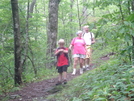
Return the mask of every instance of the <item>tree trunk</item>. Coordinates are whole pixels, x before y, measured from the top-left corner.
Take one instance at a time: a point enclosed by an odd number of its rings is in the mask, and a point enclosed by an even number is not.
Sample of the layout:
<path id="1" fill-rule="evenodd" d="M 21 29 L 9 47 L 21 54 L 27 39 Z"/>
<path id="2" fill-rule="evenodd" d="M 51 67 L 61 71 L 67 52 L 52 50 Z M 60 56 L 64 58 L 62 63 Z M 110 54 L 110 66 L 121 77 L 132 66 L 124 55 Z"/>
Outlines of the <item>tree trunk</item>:
<path id="1" fill-rule="evenodd" d="M 49 0 L 49 19 L 47 31 L 47 44 L 48 46 L 46 55 L 47 61 L 48 59 L 47 67 L 52 67 L 54 64 L 54 60 L 53 62 L 54 56 L 54 50 L 56 47 L 57 40 L 57 36 L 58 22 L 58 6 L 60 1 L 58 0 Z"/>
<path id="2" fill-rule="evenodd" d="M 82 12 L 79 5 L 79 0 L 77 0 L 77 9 L 78 15 L 79 29 L 81 29 L 83 27 L 81 26 L 87 23 L 88 16 L 89 16 L 87 7 L 84 5 L 83 4 Z M 88 0 L 83 0 L 84 3 L 88 3 Z"/>
<path id="3" fill-rule="evenodd" d="M 75 0 L 70 0 L 71 4 L 70 2 L 70 17 L 69 22 L 70 20 L 70 27 L 69 25 L 70 29 L 70 33 L 69 42 L 70 44 L 70 40 L 71 42 L 73 35 L 74 37 L 74 27 L 72 23 L 73 21 L 73 7 L 75 2 L 73 1 Z M 72 55 L 71 51 L 69 51 L 69 56 L 70 64 L 71 66 L 73 62 L 72 59 Z"/>
<path id="4" fill-rule="evenodd" d="M 81 24 L 80 11 L 79 4 L 79 0 L 77 0 L 77 7 L 78 17 L 79 29 L 81 29 Z"/>
<path id="5" fill-rule="evenodd" d="M 134 36 L 132 36 L 132 46 L 133 44 L 132 53 L 132 64 L 134 67 Z M 132 2 L 132 12 L 134 15 L 134 0 Z"/>
<path id="6" fill-rule="evenodd" d="M 31 4 L 30 5 L 29 12 L 32 14 L 33 12 L 34 7 L 36 3 L 36 0 L 33 0 Z M 32 15 L 30 15 L 29 14 L 29 18 L 32 18 Z"/>
<path id="7" fill-rule="evenodd" d="M 74 0 L 70 0 L 71 4 L 70 2 L 70 20 L 69 18 L 70 26 L 69 25 L 71 32 L 70 37 L 71 35 L 70 39 L 71 37 L 70 42 L 72 40 L 72 36 L 74 36 L 74 29 L 75 31 L 74 26 L 72 23 L 73 23 L 73 9 L 75 2 Z"/>
<path id="8" fill-rule="evenodd" d="M 132 2 L 132 11 L 134 14 L 134 0 Z"/>
<path id="9" fill-rule="evenodd" d="M 81 17 L 83 17 L 81 23 L 81 25 L 87 24 L 88 14 L 88 10 L 86 6 L 84 5 L 83 4 L 82 15 Z M 88 3 L 87 0 L 83 0 L 84 3 Z"/>
<path id="10" fill-rule="evenodd" d="M 26 26 L 26 52 L 28 56 L 28 48 L 29 44 L 28 46 L 29 40 L 29 18 L 33 18 L 31 17 L 33 16 L 28 13 L 33 13 L 33 10 L 35 6 L 36 8 L 35 3 L 36 5 L 36 0 L 33 0 L 30 6 L 29 5 L 29 0 L 28 1 L 28 5 L 27 9 L 28 7 L 27 13 Z M 29 58 L 32 64 L 35 76 L 36 78 L 37 74 L 37 69 L 35 67 L 34 63 L 34 59 L 32 49 L 30 49 L 30 52 L 32 56 L 32 59 Z M 36 26 L 36 28 L 37 28 L 37 27 Z"/>
<path id="11" fill-rule="evenodd" d="M 134 67 L 134 36 L 132 36 L 132 46 L 133 44 L 132 53 L 132 64 Z"/>
<path id="12" fill-rule="evenodd" d="M 73 16 L 73 8 L 74 0 L 70 0 L 71 3 L 70 4 L 71 11 L 70 12 L 70 22 L 74 21 L 73 20 L 72 18 Z M 72 26 L 71 27 L 72 29 Z"/>
<path id="13" fill-rule="evenodd" d="M 121 18 L 123 22 L 124 21 L 124 17 L 122 9 L 122 1 L 119 1 L 119 9 L 121 14 Z"/>
<path id="14" fill-rule="evenodd" d="M 130 1 L 126 1 L 128 2 L 128 12 L 130 16 L 131 12 L 131 5 L 130 7 L 131 3 Z"/>
<path id="15" fill-rule="evenodd" d="M 30 38 L 29 37 L 29 18 L 32 18 L 32 15 L 29 14 L 30 12 L 33 13 L 34 6 L 36 2 L 36 0 L 33 0 L 33 1 L 30 6 L 29 0 L 28 0 L 27 5 L 27 15 L 26 19 L 25 32 L 26 33 L 25 38 L 25 44 L 24 48 L 25 46 L 24 51 L 24 58 L 22 64 L 23 62 L 22 67 L 24 67 L 24 65 L 27 60 L 27 58 L 31 61 L 33 68 L 33 70 L 36 78 L 37 75 L 37 69 L 35 68 L 33 54 L 32 50 L 30 49 L 29 42 Z M 28 55 L 28 52 L 32 53 L 31 54 L 32 56 L 32 60 Z M 30 50 L 31 51 L 29 51 L 29 50 Z"/>
<path id="16" fill-rule="evenodd" d="M 18 85 L 22 84 L 22 78 L 21 77 L 22 73 L 21 69 L 22 71 L 21 56 L 21 42 L 20 27 L 19 15 L 18 8 L 18 0 L 11 0 L 12 11 L 13 21 L 13 25 L 14 29 L 13 27 L 14 33 L 14 50 L 15 64 L 15 76 L 14 77 L 15 85 L 20 84 Z"/>
<path id="17" fill-rule="evenodd" d="M 95 8 L 96 0 L 93 0 L 93 9 L 92 7 L 93 13 L 93 17 L 95 17 Z"/>

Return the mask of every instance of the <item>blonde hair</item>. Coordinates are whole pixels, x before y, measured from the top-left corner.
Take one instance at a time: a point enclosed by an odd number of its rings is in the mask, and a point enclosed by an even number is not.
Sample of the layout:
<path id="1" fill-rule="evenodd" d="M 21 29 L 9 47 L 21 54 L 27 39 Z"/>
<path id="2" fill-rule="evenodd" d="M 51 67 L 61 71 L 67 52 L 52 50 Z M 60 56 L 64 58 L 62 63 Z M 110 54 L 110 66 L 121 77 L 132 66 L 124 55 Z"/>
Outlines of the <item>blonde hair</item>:
<path id="1" fill-rule="evenodd" d="M 64 39 L 61 39 L 57 42 L 60 43 L 65 43 Z"/>

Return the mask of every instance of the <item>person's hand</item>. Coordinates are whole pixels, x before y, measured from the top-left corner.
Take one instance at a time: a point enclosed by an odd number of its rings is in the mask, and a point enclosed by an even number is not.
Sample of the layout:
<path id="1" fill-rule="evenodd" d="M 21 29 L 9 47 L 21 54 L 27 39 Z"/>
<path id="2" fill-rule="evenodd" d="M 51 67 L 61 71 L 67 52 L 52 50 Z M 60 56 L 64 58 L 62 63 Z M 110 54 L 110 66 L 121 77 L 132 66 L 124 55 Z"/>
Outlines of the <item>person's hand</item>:
<path id="1" fill-rule="evenodd" d="M 94 44 L 95 43 L 95 39 L 93 38 L 91 42 L 91 44 Z"/>
<path id="2" fill-rule="evenodd" d="M 96 42 L 94 41 L 90 42 L 93 44 Z"/>
<path id="3" fill-rule="evenodd" d="M 72 50 L 72 46 L 69 46 L 69 50 Z"/>
<path id="4" fill-rule="evenodd" d="M 63 52 L 64 50 L 63 49 L 59 49 L 59 52 Z"/>
<path id="5" fill-rule="evenodd" d="M 86 54 L 87 53 L 87 49 L 85 49 Z"/>

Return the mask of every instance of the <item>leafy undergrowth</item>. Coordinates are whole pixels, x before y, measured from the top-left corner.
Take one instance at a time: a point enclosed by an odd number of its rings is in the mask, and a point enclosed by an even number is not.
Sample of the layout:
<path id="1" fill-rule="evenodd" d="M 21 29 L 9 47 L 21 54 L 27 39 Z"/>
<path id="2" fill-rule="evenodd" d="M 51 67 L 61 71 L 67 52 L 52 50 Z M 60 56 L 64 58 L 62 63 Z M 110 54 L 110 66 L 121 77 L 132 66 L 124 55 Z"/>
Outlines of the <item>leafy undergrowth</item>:
<path id="1" fill-rule="evenodd" d="M 29 83 L 43 81 L 44 80 L 53 78 L 57 76 L 57 73 L 55 68 L 50 69 L 44 68 L 46 69 L 41 69 L 36 78 L 32 72 L 26 74 L 22 74 L 26 76 L 23 82 L 23 85 L 19 86 L 20 87 L 15 87 L 13 82 L 13 78 L 12 81 L 8 82 L 4 85 L 4 82 L 2 87 L 0 84 L 0 87 L 0 97 L 2 96 L 6 96 L 9 92 L 13 92 L 19 90 L 24 86 L 26 86 L 24 85 Z M 3 81 L 0 82 L 1 83 Z M 0 99 L 1 101 L 1 98 Z"/>
<path id="2" fill-rule="evenodd" d="M 56 94 L 49 96 L 48 97 L 49 100 L 53 101 L 57 100 L 55 101 L 134 101 L 134 69 L 131 65 L 127 65 L 121 64 L 121 62 L 119 60 L 115 59 L 110 59 L 110 60 L 104 63 L 95 69 L 84 74 L 76 78 L 70 82 L 68 84 L 63 90 Z"/>

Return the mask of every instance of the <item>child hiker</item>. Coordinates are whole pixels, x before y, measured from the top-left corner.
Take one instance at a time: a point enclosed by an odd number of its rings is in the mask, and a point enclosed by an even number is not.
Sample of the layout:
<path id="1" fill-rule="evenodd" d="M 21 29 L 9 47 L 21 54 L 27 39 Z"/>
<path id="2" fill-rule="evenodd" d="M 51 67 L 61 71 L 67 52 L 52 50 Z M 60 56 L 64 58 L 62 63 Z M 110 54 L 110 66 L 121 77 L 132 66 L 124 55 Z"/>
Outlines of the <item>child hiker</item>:
<path id="1" fill-rule="evenodd" d="M 67 82 L 67 69 L 69 66 L 68 52 L 68 48 L 65 48 L 64 45 L 65 44 L 64 39 L 60 39 L 58 42 L 59 46 L 60 47 L 56 49 L 55 54 L 57 57 L 57 68 L 59 75 L 59 79 L 57 83 L 55 84 L 58 85 L 59 85 L 63 83 L 64 84 L 68 83 Z"/>

